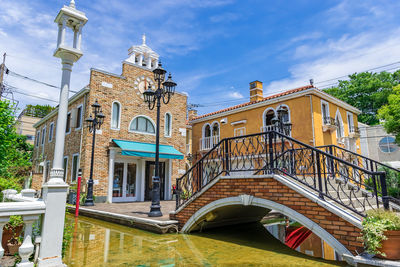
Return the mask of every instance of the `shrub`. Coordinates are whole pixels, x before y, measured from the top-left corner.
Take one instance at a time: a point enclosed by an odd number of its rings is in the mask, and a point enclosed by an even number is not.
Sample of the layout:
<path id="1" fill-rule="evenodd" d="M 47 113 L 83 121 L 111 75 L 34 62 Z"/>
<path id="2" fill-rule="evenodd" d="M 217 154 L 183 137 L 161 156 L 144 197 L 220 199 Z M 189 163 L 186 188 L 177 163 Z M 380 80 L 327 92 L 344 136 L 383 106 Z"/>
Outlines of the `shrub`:
<path id="1" fill-rule="evenodd" d="M 371 254 L 379 254 L 383 256 L 387 256 L 378 250 L 381 246 L 382 241 L 388 239 L 384 234 L 385 231 L 390 230 L 400 230 L 400 215 L 394 212 L 382 210 L 372 210 L 367 212 L 367 216 L 363 219 L 362 223 L 363 229 L 362 228 L 363 241 L 366 247 L 367 252 Z"/>

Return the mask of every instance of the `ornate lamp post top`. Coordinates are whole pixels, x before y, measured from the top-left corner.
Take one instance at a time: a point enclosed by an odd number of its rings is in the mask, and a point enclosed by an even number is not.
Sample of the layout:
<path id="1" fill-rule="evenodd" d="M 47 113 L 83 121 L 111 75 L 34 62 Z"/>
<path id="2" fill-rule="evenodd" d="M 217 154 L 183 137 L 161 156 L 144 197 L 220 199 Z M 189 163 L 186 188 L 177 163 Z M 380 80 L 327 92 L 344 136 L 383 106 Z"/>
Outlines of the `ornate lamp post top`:
<path id="1" fill-rule="evenodd" d="M 57 47 L 54 53 L 54 57 L 58 57 L 63 59 L 67 57 L 75 63 L 83 54 L 81 50 L 81 43 L 82 29 L 88 20 L 84 12 L 77 10 L 75 6 L 75 2 L 76 1 L 72 0 L 69 6 L 63 6 L 56 17 L 54 22 L 58 24 L 58 32 Z M 65 44 L 65 39 L 66 29 L 71 29 L 74 34 L 73 44 Z"/>

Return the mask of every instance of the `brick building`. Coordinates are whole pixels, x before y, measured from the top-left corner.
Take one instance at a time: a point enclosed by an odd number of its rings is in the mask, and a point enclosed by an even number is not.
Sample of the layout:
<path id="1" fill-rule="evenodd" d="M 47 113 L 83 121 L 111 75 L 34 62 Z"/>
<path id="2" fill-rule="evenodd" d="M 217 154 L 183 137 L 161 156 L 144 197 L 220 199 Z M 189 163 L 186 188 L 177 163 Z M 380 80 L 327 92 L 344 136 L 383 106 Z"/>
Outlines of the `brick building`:
<path id="1" fill-rule="evenodd" d="M 155 88 L 152 71 L 158 64 L 158 55 L 147 46 L 143 36 L 143 45 L 133 46 L 129 49 L 129 56 L 122 64 L 122 74 L 119 75 L 92 68 L 90 74 L 90 84 L 69 99 L 69 106 L 64 153 L 65 181 L 70 184 L 74 184 L 77 178 L 78 168 L 82 169 L 83 182 L 89 179 L 92 144 L 92 136 L 84 122 L 92 112 L 91 105 L 97 100 L 102 107 L 102 112 L 106 116 L 101 129 L 96 131 L 95 157 L 94 168 L 94 193 L 96 202 L 121 202 L 150 200 L 154 167 L 156 115 L 155 110 L 149 110 L 143 99 L 143 91 L 149 86 Z M 168 199 L 172 198 L 171 189 L 176 179 L 185 169 L 185 163 L 184 156 L 186 148 L 186 114 L 187 96 L 176 92 L 168 105 L 162 105 L 160 123 L 161 199 Z M 49 171 L 53 160 L 55 132 L 58 108 L 34 125 L 36 129 L 36 139 L 33 157 L 33 164 L 34 172 L 38 172 L 40 166 L 44 166 L 42 174 L 33 176 L 32 188 L 39 189 L 43 183 L 49 179 Z M 85 183 L 82 190 L 86 190 Z"/>

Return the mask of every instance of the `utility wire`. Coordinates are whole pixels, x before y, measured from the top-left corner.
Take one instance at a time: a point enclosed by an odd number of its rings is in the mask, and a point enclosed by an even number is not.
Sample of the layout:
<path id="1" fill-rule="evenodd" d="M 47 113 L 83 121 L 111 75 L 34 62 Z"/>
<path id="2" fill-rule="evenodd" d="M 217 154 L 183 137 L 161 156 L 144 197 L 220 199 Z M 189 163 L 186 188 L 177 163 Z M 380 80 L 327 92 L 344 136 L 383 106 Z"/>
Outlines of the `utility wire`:
<path id="1" fill-rule="evenodd" d="M 61 90 L 62 89 L 58 86 L 53 85 L 48 83 L 31 78 L 17 73 L 12 71 L 8 69 L 8 74 L 10 74 L 12 76 L 20 78 L 34 82 L 54 88 Z M 77 93 L 77 91 L 70 90 L 70 92 L 75 93 Z"/>
<path id="2" fill-rule="evenodd" d="M 11 91 L 12 89 L 12 92 L 24 95 L 35 98 L 43 100 L 52 101 L 50 102 L 58 103 L 58 101 L 48 98 L 38 96 L 26 93 L 22 91 L 19 90 L 24 90 L 7 84 L 5 84 L 6 88 L 10 89 Z"/>

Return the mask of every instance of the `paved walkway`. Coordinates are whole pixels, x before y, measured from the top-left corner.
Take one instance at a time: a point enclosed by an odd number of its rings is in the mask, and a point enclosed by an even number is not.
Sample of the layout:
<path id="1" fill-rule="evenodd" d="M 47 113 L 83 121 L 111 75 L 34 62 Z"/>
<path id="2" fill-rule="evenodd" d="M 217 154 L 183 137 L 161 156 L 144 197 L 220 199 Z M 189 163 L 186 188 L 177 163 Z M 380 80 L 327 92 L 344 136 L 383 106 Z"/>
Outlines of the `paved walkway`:
<path id="1" fill-rule="evenodd" d="M 126 215 L 135 217 L 153 219 L 153 220 L 166 221 L 170 220 L 169 215 L 170 211 L 174 211 L 176 203 L 175 201 L 161 201 L 161 211 L 164 215 L 161 217 L 147 217 L 150 210 L 151 202 L 140 202 L 118 203 L 95 203 L 95 206 L 92 207 L 82 206 L 81 207 L 86 209 L 103 211 L 113 213 Z"/>

